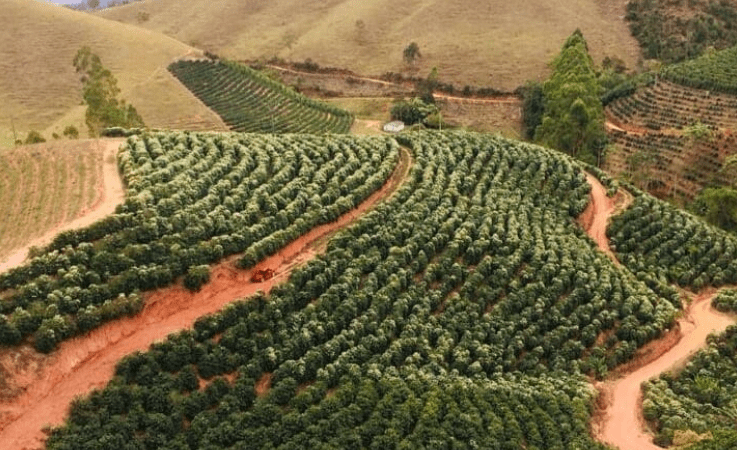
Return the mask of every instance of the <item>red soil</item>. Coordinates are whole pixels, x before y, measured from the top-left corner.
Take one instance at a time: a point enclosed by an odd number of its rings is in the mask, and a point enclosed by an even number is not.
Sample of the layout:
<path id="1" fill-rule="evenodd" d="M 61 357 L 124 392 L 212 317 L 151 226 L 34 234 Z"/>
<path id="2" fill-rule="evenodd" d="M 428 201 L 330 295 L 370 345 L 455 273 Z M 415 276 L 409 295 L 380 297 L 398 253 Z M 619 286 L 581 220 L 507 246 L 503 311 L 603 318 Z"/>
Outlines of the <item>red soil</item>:
<path id="1" fill-rule="evenodd" d="M 609 245 L 609 241 L 606 235 L 606 229 L 608 224 L 609 218 L 617 212 L 625 209 L 632 203 L 632 197 L 624 189 L 620 189 L 616 196 L 613 198 L 608 197 L 606 189 L 593 175 L 586 173 L 587 181 L 591 186 L 591 200 L 585 211 L 580 215 L 578 221 L 587 233 L 596 243 L 599 249 L 607 255 L 617 266 L 619 263 Z"/>
<path id="2" fill-rule="evenodd" d="M 662 449 L 652 443 L 652 436 L 645 431 L 646 424 L 642 412 L 642 400 L 641 383 L 680 366 L 706 345 L 706 338 L 709 334 L 723 331 L 734 322 L 733 318 L 718 312 L 711 307 L 711 300 L 717 292 L 713 289 L 695 296 L 672 332 L 667 333 L 660 339 L 645 346 L 633 361 L 617 370 L 613 375 L 622 377 L 610 380 L 598 387 L 600 394 L 599 409 L 594 416 L 594 433 L 599 440 L 622 450 L 657 450 Z M 586 175 L 592 187 L 592 201 L 578 221 L 597 244 L 615 263 L 619 263 L 610 248 L 605 232 L 608 219 L 619 210 L 626 208 L 632 199 L 624 190 L 620 189 L 620 194 L 626 195 L 621 203 L 606 197 L 606 190 L 594 176 Z"/>
<path id="3" fill-rule="evenodd" d="M 642 412 L 642 396 L 641 387 L 642 383 L 670 370 L 676 369 L 684 364 L 699 350 L 705 347 L 708 334 L 721 332 L 734 323 L 734 318 L 718 312 L 711 307 L 711 301 L 715 293 L 709 292 L 698 295 L 688 307 L 684 317 L 678 321 L 681 336 L 675 345 L 661 356 L 628 374 L 622 378 L 607 382 L 600 389 L 607 400 L 602 413 L 602 422 L 596 437 L 606 443 L 624 450 L 660 450 L 661 448 L 652 443 L 652 435 L 643 429 L 646 425 Z"/>
<path id="4" fill-rule="evenodd" d="M 66 415 L 69 404 L 75 397 L 84 395 L 97 388 L 102 388 L 112 377 L 116 363 L 124 356 L 135 351 L 145 351 L 151 343 L 165 339 L 168 334 L 190 327 L 197 318 L 219 310 L 231 301 L 249 296 L 259 291 L 268 292 L 274 285 L 287 279 L 294 268 L 310 259 L 323 250 L 329 235 L 349 224 L 379 201 L 388 197 L 395 191 L 409 172 L 411 161 L 408 150 L 402 149 L 401 160 L 387 183 L 357 207 L 331 223 L 317 227 L 288 245 L 276 254 L 263 260 L 251 270 L 241 272 L 233 267 L 234 256 L 212 268 L 211 281 L 198 292 L 193 293 L 177 285 L 155 291 L 148 295 L 144 310 L 136 316 L 108 323 L 87 334 L 65 342 L 50 356 L 36 358 L 37 370 L 16 380 L 14 365 L 21 366 L 26 359 L 17 355 L 30 350 L 16 349 L 0 354 L 0 366 L 11 369 L 3 371 L 12 379 L 5 381 L 20 394 L 4 401 L 0 407 L 0 449 L 35 449 L 42 446 L 45 437 L 42 428 L 46 425 L 60 426 Z M 253 272 L 267 268 L 274 270 L 274 277 L 261 283 L 250 282 Z"/>

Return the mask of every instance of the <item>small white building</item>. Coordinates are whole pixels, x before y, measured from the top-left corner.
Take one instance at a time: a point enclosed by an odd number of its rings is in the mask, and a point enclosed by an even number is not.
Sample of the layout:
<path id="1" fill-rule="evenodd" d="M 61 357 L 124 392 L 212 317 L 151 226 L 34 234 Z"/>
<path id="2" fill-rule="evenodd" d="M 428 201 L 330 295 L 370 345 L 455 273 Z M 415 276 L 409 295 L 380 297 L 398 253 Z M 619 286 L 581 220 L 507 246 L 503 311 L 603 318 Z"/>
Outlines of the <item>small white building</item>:
<path id="1" fill-rule="evenodd" d="M 401 131 L 405 128 L 405 124 L 401 121 L 394 121 L 386 123 L 383 127 L 383 131 L 386 132 L 393 133 L 397 133 Z"/>

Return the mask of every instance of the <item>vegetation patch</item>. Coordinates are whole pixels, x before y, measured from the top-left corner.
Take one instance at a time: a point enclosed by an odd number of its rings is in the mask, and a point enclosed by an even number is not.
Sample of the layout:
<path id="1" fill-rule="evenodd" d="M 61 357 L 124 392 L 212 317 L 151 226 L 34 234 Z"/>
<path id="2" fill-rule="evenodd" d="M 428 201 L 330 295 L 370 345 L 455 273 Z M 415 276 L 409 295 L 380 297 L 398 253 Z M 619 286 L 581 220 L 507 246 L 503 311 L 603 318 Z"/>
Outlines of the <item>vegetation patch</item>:
<path id="1" fill-rule="evenodd" d="M 729 0 L 674 0 L 668 1 L 646 0 L 632 0 L 627 3 L 627 12 L 625 18 L 629 23 L 632 34 L 638 41 L 646 58 L 660 60 L 667 63 L 672 63 L 694 58 L 711 49 L 724 49 L 737 44 L 737 29 L 734 25 L 737 21 L 737 4 Z"/>
<path id="2" fill-rule="evenodd" d="M 181 133 L 158 133 L 131 136 L 120 153 L 118 162 L 128 188 L 126 199 L 116 213 L 86 228 L 62 233 L 43 251 L 28 264 L 0 274 L 0 313 L 4 318 L 2 335 L 14 336 L 16 329 L 24 339 L 30 335 L 39 350 L 48 351 L 57 342 L 89 329 L 86 324 L 99 324 L 121 315 L 137 312 L 141 304 L 138 292 L 164 286 L 194 267 L 186 279 L 201 284 L 204 280 L 201 266 L 218 261 L 225 256 L 242 253 L 238 265 L 249 267 L 318 225 L 330 222 L 354 207 L 382 185 L 392 172 L 399 156 L 397 142 L 384 138 L 242 135 Z"/>
<path id="3" fill-rule="evenodd" d="M 689 430 L 699 434 L 705 434 L 705 439 L 688 449 L 697 450 L 734 448 L 737 436 L 735 428 L 735 407 L 734 400 L 737 396 L 737 326 L 732 326 L 722 335 L 709 337 L 707 348 L 697 353 L 682 371 L 675 375 L 666 374 L 655 380 L 647 383 L 644 388 L 645 396 L 643 404 L 644 415 L 654 426 L 658 433 L 654 442 L 664 446 L 670 445 L 678 433 Z"/>
<path id="4" fill-rule="evenodd" d="M 234 131 L 274 133 L 348 133 L 354 118 L 351 114 L 332 105 L 305 97 L 288 87 L 245 65 L 233 62 L 221 61 L 197 60 L 199 61 L 178 61 L 169 66 L 169 70 L 189 89 L 208 106 L 214 110 Z"/>
<path id="5" fill-rule="evenodd" d="M 587 425 L 593 394 L 581 374 L 602 374 L 627 359 L 644 343 L 659 335 L 676 314 L 673 303 L 612 264 L 574 222 L 588 204 L 590 187 L 580 166 L 559 152 L 487 135 L 425 132 L 399 135 L 400 142 L 412 149 L 414 162 L 407 180 L 392 197 L 330 240 L 325 254 L 295 270 L 287 282 L 197 321 L 192 331 L 184 331 L 120 362 L 113 380 L 105 389 L 75 403 L 66 426 L 53 432 L 47 445 L 54 450 L 93 441 L 124 441 L 152 447 L 175 442 L 197 448 L 247 446 L 362 448 L 415 447 L 474 442 L 484 448 L 605 448 L 592 440 Z M 210 380 L 203 392 L 193 389 L 197 378 Z"/>

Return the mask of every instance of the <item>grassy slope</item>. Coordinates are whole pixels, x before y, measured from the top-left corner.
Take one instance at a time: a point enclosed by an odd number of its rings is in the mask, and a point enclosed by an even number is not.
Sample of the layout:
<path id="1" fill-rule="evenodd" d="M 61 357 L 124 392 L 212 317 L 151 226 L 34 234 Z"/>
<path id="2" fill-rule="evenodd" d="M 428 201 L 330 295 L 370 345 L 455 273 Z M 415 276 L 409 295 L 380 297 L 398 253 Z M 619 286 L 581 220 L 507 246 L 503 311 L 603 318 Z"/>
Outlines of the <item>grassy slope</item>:
<path id="1" fill-rule="evenodd" d="M 197 51 L 166 36 L 118 23 L 112 23 L 94 16 L 31 0 L 0 0 L 0 41 L 8 43 L 0 48 L 0 124 L 0 145 L 10 143 L 12 119 L 20 136 L 30 129 L 44 131 L 48 138 L 52 131 L 60 132 L 67 125 L 73 123 L 86 133 L 86 127 L 82 127 L 85 108 L 79 106 L 81 101 L 81 87 L 72 65 L 74 54 L 83 45 L 90 46 L 117 78 L 125 99 L 135 105 L 148 125 L 162 127 L 185 123 L 204 122 L 215 128 L 222 127 L 222 123 L 168 74 L 165 68 L 173 59 Z"/>
<path id="2" fill-rule="evenodd" d="M 102 170 L 103 150 L 92 141 L 75 141 L 71 143 L 51 143 L 0 150 L 0 211 L 4 211 L 0 218 L 0 263 L 14 249 L 24 245 L 64 222 L 71 220 L 98 201 L 102 192 Z"/>
<path id="3" fill-rule="evenodd" d="M 569 0 L 555 4 L 539 0 L 516 3 L 503 0 L 470 1 L 411 0 L 399 3 L 386 0 L 358 1 L 335 0 L 217 1 L 193 0 L 186 2 L 171 0 L 149 0 L 100 12 L 102 17 L 134 24 L 165 33 L 189 44 L 201 47 L 231 58 L 254 58 L 278 56 L 293 60 L 311 59 L 319 64 L 344 67 L 363 73 L 374 74 L 407 69 L 402 60 L 402 50 L 411 41 L 418 42 L 423 57 L 418 66 L 418 73 L 424 76 L 433 66 L 437 66 L 442 79 L 462 84 L 490 85 L 511 90 L 529 78 L 540 78 L 547 72 L 547 65 L 565 39 L 577 27 L 582 28 L 597 62 L 605 55 L 617 55 L 633 67 L 639 51 L 621 17 L 624 13 L 623 5 L 604 4 L 604 0 Z M 148 13 L 148 20 L 140 21 L 141 13 Z M 359 20 L 365 25 L 362 30 L 356 25 Z"/>

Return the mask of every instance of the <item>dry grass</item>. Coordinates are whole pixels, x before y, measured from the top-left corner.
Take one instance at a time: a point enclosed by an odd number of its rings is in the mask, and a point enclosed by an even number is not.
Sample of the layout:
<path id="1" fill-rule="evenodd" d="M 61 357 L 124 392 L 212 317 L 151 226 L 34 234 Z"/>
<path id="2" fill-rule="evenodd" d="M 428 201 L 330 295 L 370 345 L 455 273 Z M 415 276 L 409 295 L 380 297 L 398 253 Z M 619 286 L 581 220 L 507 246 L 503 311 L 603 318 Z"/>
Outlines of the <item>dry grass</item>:
<path id="1" fill-rule="evenodd" d="M 138 25 L 167 34 L 184 42 L 233 58 L 267 58 L 278 56 L 293 60 L 311 59 L 322 65 L 345 67 L 363 74 L 380 74 L 387 71 L 408 71 L 402 59 L 402 51 L 412 41 L 417 42 L 423 55 L 415 71 L 423 76 L 434 66 L 438 67 L 441 78 L 460 84 L 486 85 L 506 89 L 513 89 L 528 79 L 539 79 L 547 73 L 547 64 L 558 51 L 566 38 L 578 27 L 584 32 L 595 60 L 599 61 L 606 55 L 620 56 L 631 68 L 635 65 L 640 51 L 622 18 L 626 2 L 614 2 L 610 0 L 569 0 L 558 2 L 539 0 L 520 2 L 501 0 L 470 1 L 412 0 L 405 2 L 382 0 L 361 1 L 321 0 L 296 1 L 292 0 L 253 1 L 225 0 L 214 2 L 203 0 L 148 0 L 98 13 L 103 17 Z M 142 11 L 150 15 L 148 20 L 139 23 L 139 15 Z"/>
<path id="2" fill-rule="evenodd" d="M 41 130 L 48 140 L 53 132 L 60 133 L 66 125 L 73 124 L 86 134 L 86 128 L 83 124 L 84 109 L 81 105 L 81 86 L 72 64 L 73 57 L 81 46 L 87 45 L 100 56 L 104 64 L 116 77 L 122 90 L 122 96 L 136 107 L 148 125 L 156 127 L 166 127 L 179 123 L 206 123 L 216 130 L 222 122 L 190 94 L 163 69 L 174 59 L 197 51 L 175 40 L 157 33 L 41 2 L 28 0 L 0 0 L 0 41 L 7 43 L 0 48 L 0 127 L 0 145 L 12 143 L 11 119 L 14 123 L 19 137 L 24 137 L 29 129 Z"/>
<path id="3" fill-rule="evenodd" d="M 0 211 L 4 211 L 0 218 L 0 262 L 15 249 L 22 247 L 63 223 L 69 222 L 91 208 L 100 198 L 102 191 L 102 175 L 103 151 L 93 140 L 48 143 L 0 150 Z"/>

